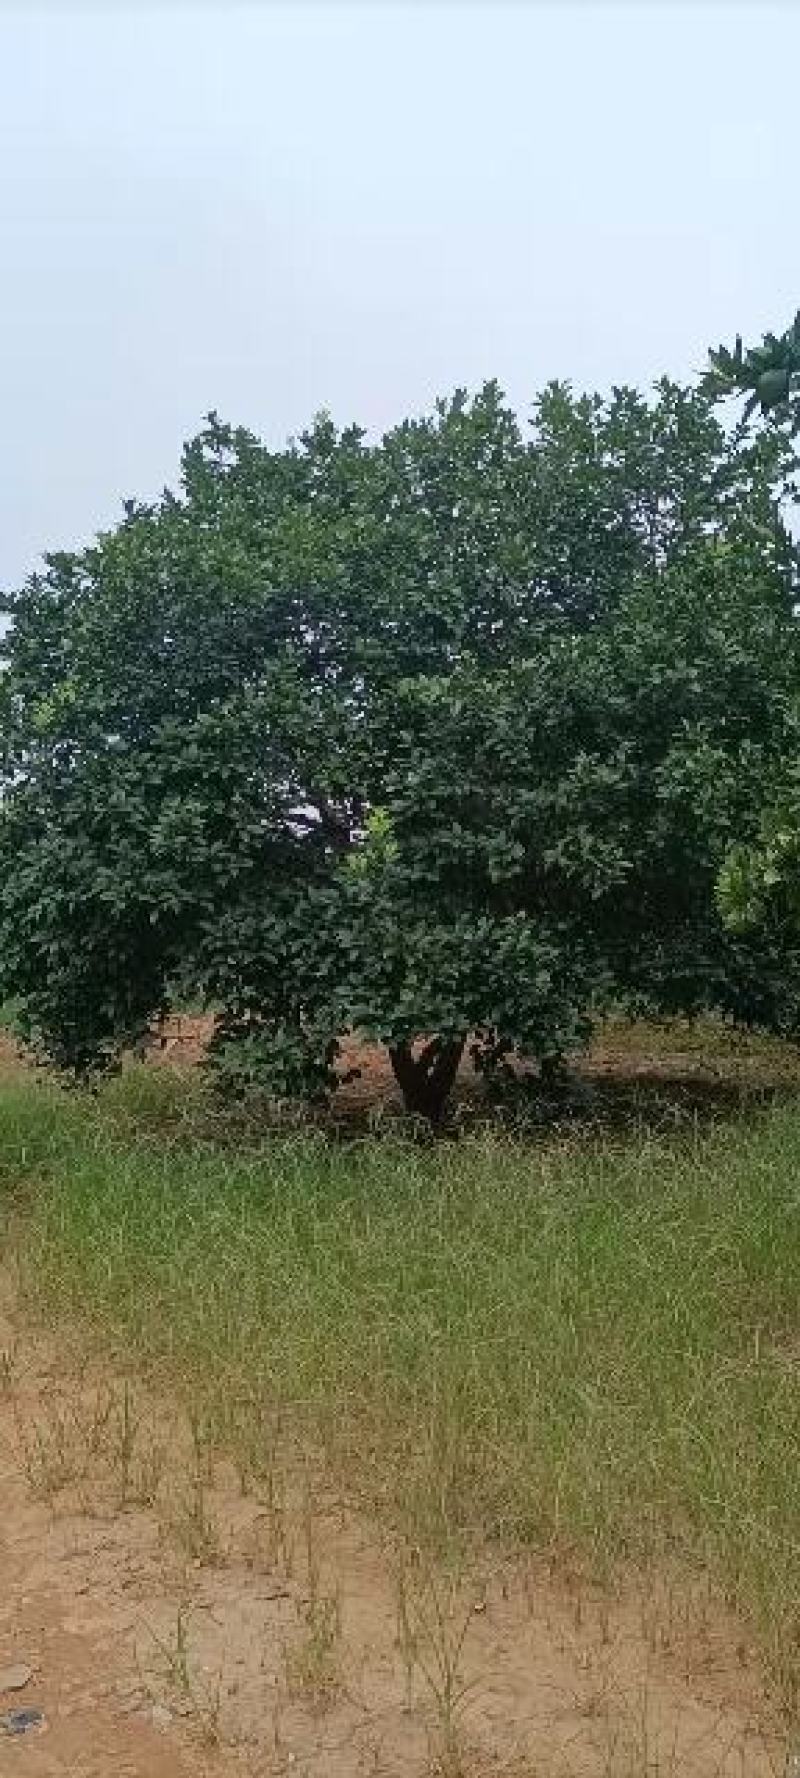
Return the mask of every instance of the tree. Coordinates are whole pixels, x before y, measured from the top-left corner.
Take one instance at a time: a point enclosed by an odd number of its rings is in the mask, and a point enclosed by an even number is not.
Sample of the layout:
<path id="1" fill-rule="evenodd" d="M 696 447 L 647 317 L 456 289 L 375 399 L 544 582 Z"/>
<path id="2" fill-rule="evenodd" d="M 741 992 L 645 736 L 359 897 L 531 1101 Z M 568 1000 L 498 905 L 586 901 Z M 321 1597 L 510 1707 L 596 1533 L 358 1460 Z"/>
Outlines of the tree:
<path id="1" fill-rule="evenodd" d="M 695 1011 L 709 1005 L 788 1029 L 798 1014 L 772 940 L 725 933 L 713 889 L 733 836 L 751 835 L 783 742 L 785 697 L 796 671 L 794 550 L 780 512 L 786 453 L 779 438 L 727 439 L 706 396 L 662 382 L 651 402 L 624 388 L 605 401 L 552 385 L 538 401 L 528 439 L 492 384 L 470 402 L 463 393 L 370 445 L 356 427 L 339 433 L 325 416 L 286 450 L 273 452 L 214 418 L 184 453 L 181 489 L 147 508 L 129 502 L 122 523 L 82 554 L 54 556 L 14 599 L 5 681 L 0 923 L 4 991 L 19 1000 L 24 1031 L 61 1065 L 81 1073 L 110 1063 L 187 986 L 217 1011 L 214 1063 L 232 1085 L 258 1080 L 283 1095 L 325 1095 L 335 1081 L 339 1038 L 350 1028 L 386 1044 L 408 1107 L 438 1120 L 467 1041 L 489 1077 L 520 1055 L 552 1068 L 610 1003 Z"/>
<path id="2" fill-rule="evenodd" d="M 731 849 L 721 873 L 718 888 L 719 907 L 732 930 L 740 931 L 785 922 L 794 931 L 800 930 L 800 773 L 798 769 L 797 724 L 800 707 L 796 702 L 797 684 L 789 688 L 790 702 L 787 711 L 787 747 L 772 782 L 760 822 L 757 843 L 737 842 Z M 800 310 L 791 326 L 780 337 L 767 332 L 760 345 L 744 350 L 740 335 L 732 352 L 721 346 L 710 354 L 710 369 L 705 380 L 706 393 L 716 399 L 733 394 L 748 396 L 743 416 L 744 425 L 758 409 L 772 436 L 782 432 L 790 438 L 800 433 Z M 790 488 L 796 502 L 798 490 L 795 482 Z"/>
<path id="3" fill-rule="evenodd" d="M 800 310 L 791 325 L 780 337 L 768 331 L 758 346 L 744 349 L 741 336 L 737 336 L 733 350 L 720 346 L 710 353 L 710 366 L 704 381 L 705 392 L 716 400 L 729 395 L 747 395 L 743 418 L 746 423 L 757 410 L 779 424 L 786 424 L 793 433 L 800 431 Z"/>

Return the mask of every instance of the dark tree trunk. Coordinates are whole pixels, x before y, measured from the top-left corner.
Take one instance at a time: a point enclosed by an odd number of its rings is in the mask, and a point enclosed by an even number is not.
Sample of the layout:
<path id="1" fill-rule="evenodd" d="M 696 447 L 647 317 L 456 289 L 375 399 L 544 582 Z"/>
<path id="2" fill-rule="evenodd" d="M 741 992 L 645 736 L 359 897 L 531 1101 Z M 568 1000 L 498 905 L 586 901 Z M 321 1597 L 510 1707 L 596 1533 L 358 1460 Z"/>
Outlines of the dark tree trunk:
<path id="1" fill-rule="evenodd" d="M 545 1056 L 540 1063 L 540 1075 L 542 1083 L 546 1091 L 555 1093 L 564 1092 L 569 1084 L 569 1076 L 566 1061 L 561 1054 Z"/>
<path id="2" fill-rule="evenodd" d="M 467 1038 L 463 1036 L 452 1039 L 433 1037 L 415 1057 L 409 1043 L 389 1047 L 389 1054 L 394 1074 L 402 1093 L 406 1110 L 410 1113 L 424 1118 L 436 1127 L 441 1123 L 447 1101 L 452 1090 Z"/>

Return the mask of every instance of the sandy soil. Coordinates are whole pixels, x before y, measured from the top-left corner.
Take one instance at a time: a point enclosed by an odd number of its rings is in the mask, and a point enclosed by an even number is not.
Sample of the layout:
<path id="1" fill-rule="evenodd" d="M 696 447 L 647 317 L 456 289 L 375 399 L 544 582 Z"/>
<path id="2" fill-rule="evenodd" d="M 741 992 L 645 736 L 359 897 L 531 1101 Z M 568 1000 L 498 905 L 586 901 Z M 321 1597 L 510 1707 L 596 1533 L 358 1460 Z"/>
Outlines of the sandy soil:
<path id="1" fill-rule="evenodd" d="M 314 1778 L 417 1778 L 438 1771 L 470 1778 L 640 1778 L 655 1772 L 673 1778 L 773 1778 L 784 1769 L 785 1754 L 747 1638 L 700 1581 L 666 1575 L 630 1580 L 610 1595 L 593 1588 L 561 1556 L 557 1565 L 481 1558 L 455 1596 L 446 1639 L 452 1653 L 466 1625 L 456 1687 L 465 1687 L 449 1767 L 444 1764 L 444 1716 L 425 1677 L 442 1653 L 427 1636 L 433 1610 L 429 1579 L 411 1551 L 406 1570 L 410 1614 L 403 1629 L 391 1554 L 377 1531 L 315 1485 L 312 1494 L 289 1481 L 279 1506 L 259 1489 L 244 1492 L 225 1460 L 207 1452 L 199 1519 L 188 1434 L 176 1402 L 132 1396 L 137 1445 L 126 1492 L 145 1494 L 149 1460 L 158 1449 L 164 1468 L 152 1471 L 149 1505 L 120 1506 L 120 1380 L 81 1360 L 68 1341 L 25 1328 L 6 1280 L 0 1310 L 0 1669 L 25 1662 L 33 1674 L 22 1691 L 0 1697 L 0 1712 L 28 1704 L 44 1710 L 46 1727 L 11 1740 L 0 1731 L 1 1778 L 257 1778 L 290 1773 Z"/>

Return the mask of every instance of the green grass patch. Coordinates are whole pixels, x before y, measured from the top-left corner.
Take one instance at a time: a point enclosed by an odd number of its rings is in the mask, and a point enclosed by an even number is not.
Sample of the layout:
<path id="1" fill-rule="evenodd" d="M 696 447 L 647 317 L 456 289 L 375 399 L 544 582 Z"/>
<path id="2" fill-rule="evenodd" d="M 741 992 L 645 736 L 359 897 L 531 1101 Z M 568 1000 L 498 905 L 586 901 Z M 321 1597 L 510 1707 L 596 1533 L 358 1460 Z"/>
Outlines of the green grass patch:
<path id="1" fill-rule="evenodd" d="M 212 1417 L 222 1440 L 280 1427 L 310 1441 L 354 1494 L 431 1537 L 455 1528 L 516 1544 L 570 1548 L 603 1565 L 678 1556 L 706 1567 L 754 1622 L 792 1707 L 800 1668 L 800 1113 L 788 1106 L 678 1139 L 531 1144 L 482 1133 L 427 1147 L 388 1138 L 339 1143 L 296 1133 L 244 1149 L 211 1141 L 198 1108 L 202 1089 L 165 1071 L 135 1069 L 93 1101 L 23 1077 L 0 1090 L 0 1194 L 6 1209 L 6 1243 L 32 1307 L 90 1323 L 112 1354 L 180 1387 Z"/>

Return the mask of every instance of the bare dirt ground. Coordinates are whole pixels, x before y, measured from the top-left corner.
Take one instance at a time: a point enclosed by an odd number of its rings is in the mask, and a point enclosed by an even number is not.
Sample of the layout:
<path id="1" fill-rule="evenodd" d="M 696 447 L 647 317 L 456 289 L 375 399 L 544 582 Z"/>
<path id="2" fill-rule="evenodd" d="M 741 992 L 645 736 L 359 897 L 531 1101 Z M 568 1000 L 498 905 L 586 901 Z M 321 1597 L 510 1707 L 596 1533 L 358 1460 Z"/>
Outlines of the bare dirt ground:
<path id="1" fill-rule="evenodd" d="M 176 1402 L 156 1402 L 81 1358 L 77 1344 L 27 1328 L 3 1279 L 0 1306 L 0 1671 L 20 1663 L 32 1670 L 22 1690 L 0 1696 L 0 1713 L 29 1705 L 44 1712 L 44 1727 L 13 1739 L 0 1731 L 1 1778 L 265 1778 L 290 1773 L 312 1778 L 419 1778 L 438 1771 L 450 1778 L 646 1778 L 772 1778 L 783 1772 L 786 1751 L 746 1635 L 701 1580 L 676 1575 L 644 1576 L 604 1593 L 560 1561 L 478 1559 L 451 1594 L 407 1551 L 402 1596 L 397 1584 L 396 1550 L 317 1483 L 245 1490 L 222 1457 L 205 1452 L 201 1493 L 196 1454 Z"/>

